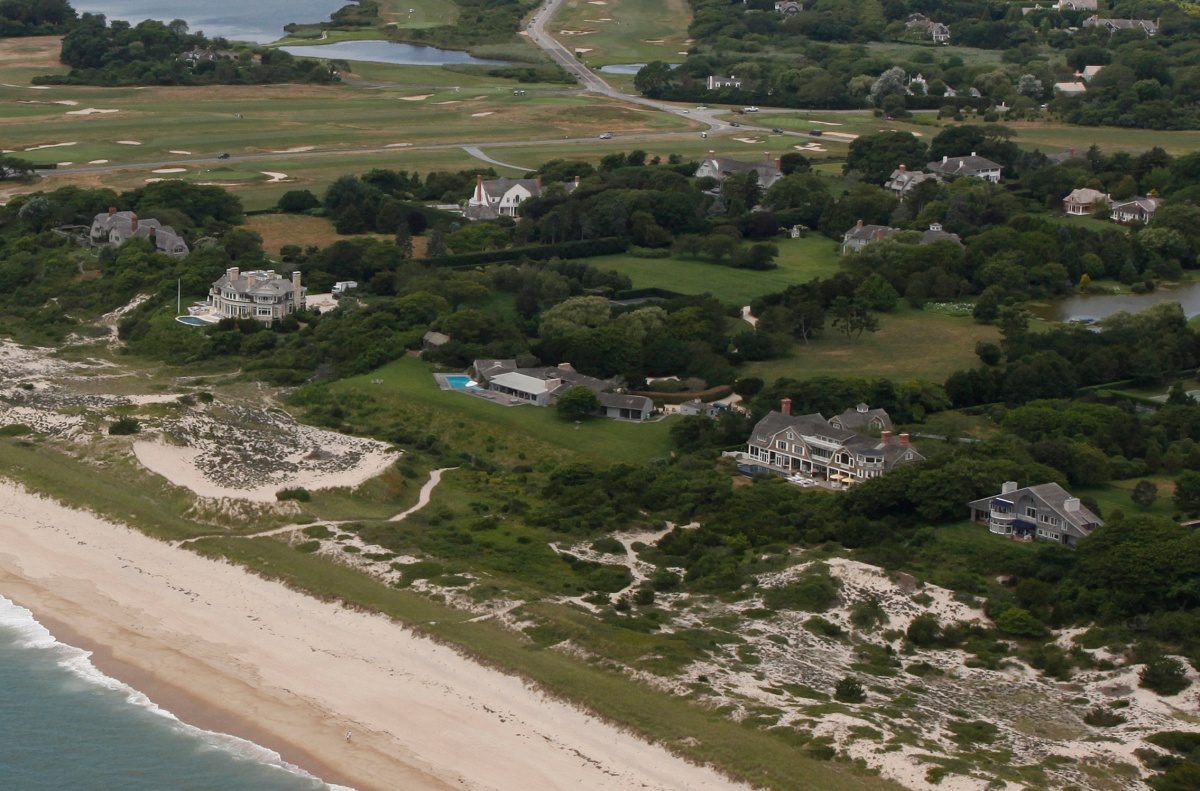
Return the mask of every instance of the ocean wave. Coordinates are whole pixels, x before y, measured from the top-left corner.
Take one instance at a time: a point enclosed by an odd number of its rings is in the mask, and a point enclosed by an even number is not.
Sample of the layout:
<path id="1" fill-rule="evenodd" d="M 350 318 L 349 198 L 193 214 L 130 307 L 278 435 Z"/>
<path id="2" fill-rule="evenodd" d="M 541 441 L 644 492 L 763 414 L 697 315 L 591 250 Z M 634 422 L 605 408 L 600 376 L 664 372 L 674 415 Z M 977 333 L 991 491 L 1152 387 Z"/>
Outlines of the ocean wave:
<path id="1" fill-rule="evenodd" d="M 14 636 L 16 647 L 52 652 L 58 665 L 87 683 L 124 695 L 126 702 L 169 720 L 172 726 L 199 740 L 209 747 L 230 754 L 239 759 L 261 763 L 312 781 L 315 789 L 326 791 L 355 791 L 349 787 L 327 784 L 299 767 L 289 763 L 273 750 L 233 735 L 201 729 L 183 722 L 171 712 L 155 704 L 148 696 L 124 683 L 103 673 L 91 662 L 91 652 L 58 641 L 46 627 L 36 620 L 32 612 L 0 595 L 0 630 Z"/>

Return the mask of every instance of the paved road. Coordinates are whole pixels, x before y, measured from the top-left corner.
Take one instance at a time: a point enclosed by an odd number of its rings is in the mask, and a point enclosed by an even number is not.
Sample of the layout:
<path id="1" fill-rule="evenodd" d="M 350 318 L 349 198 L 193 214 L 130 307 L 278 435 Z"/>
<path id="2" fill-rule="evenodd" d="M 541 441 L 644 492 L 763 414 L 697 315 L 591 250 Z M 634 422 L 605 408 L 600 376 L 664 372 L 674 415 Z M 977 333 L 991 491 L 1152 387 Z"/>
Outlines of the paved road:
<path id="1" fill-rule="evenodd" d="M 528 169 L 521 166 L 505 163 L 492 158 L 485 154 L 481 149 L 476 146 L 462 146 L 463 150 L 470 155 L 490 164 L 496 165 L 502 167 L 520 170 Z"/>

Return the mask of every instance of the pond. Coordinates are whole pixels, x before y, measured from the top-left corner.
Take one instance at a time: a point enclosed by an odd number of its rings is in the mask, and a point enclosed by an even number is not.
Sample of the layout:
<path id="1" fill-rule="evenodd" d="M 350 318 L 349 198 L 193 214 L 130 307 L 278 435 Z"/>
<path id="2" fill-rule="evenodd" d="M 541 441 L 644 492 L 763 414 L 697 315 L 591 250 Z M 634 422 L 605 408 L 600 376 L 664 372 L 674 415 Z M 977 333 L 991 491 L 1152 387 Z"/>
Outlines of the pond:
<path id="1" fill-rule="evenodd" d="M 479 59 L 465 52 L 379 40 L 363 40 L 359 41 L 346 41 L 323 45 L 281 47 L 280 49 L 296 56 L 357 61 L 381 62 L 394 64 L 435 66 L 449 64 L 493 65 L 508 65 L 502 61 Z"/>
<path id="2" fill-rule="evenodd" d="M 179 18 L 185 20 L 193 32 L 201 31 L 209 37 L 224 37 L 229 39 L 265 43 L 277 40 L 285 35 L 284 26 L 290 23 L 307 24 L 328 21 L 331 14 L 347 4 L 344 0 L 256 0 L 250 3 L 243 0 L 210 0 L 200 3 L 183 0 L 75 0 L 72 4 L 77 11 L 104 14 L 111 20 L 123 20 L 136 24 L 147 19 L 169 22 Z"/>
<path id="3" fill-rule="evenodd" d="M 1187 319 L 1200 315 L 1200 282 L 1188 281 L 1173 287 L 1160 287 L 1153 292 L 1145 294 L 1084 294 L 1030 308 L 1030 312 L 1039 318 L 1056 322 L 1099 320 L 1121 311 L 1138 312 L 1164 302 L 1180 302 Z"/>

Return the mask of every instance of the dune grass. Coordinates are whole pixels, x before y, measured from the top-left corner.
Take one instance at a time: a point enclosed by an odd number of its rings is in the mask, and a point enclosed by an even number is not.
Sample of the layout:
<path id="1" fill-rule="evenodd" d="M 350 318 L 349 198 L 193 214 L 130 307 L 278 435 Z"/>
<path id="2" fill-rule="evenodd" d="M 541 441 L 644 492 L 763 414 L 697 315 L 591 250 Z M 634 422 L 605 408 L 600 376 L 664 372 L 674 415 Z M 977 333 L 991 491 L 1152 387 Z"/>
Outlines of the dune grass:
<path id="1" fill-rule="evenodd" d="M 788 357 L 747 364 L 747 373 L 770 381 L 779 377 L 804 378 L 823 375 L 849 377 L 884 377 L 895 380 L 922 379 L 942 383 L 953 371 L 976 366 L 979 362 L 974 353 L 975 344 L 980 340 L 997 341 L 999 336 L 996 327 L 977 324 L 973 320 L 902 308 L 893 313 L 880 315 L 881 330 L 849 341 L 834 328 L 827 326 L 820 338 L 809 343 L 797 343 Z"/>
<path id="2" fill-rule="evenodd" d="M 634 288 L 656 287 L 687 294 L 710 293 L 725 301 L 745 305 L 758 296 L 781 291 L 791 285 L 806 282 L 815 277 L 828 277 L 840 269 L 837 243 L 823 236 L 811 235 L 804 239 L 777 239 L 780 251 L 776 269 L 765 271 L 750 271 L 688 258 L 646 259 L 627 255 L 607 256 L 590 259 L 589 263 L 601 269 L 612 269 L 631 277 Z"/>

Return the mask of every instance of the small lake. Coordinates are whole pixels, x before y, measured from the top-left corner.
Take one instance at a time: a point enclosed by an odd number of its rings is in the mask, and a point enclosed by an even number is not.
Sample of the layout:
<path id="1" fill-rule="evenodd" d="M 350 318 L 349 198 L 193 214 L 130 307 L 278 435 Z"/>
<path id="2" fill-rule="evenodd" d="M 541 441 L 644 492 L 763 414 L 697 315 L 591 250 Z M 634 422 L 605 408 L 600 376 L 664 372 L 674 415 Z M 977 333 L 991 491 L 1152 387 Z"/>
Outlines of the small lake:
<path id="1" fill-rule="evenodd" d="M 1180 302 L 1187 319 L 1200 315 L 1200 281 L 1185 281 L 1174 287 L 1160 287 L 1149 294 L 1091 295 L 1078 295 L 1042 306 L 1031 307 L 1029 312 L 1038 317 L 1049 321 L 1100 320 L 1121 311 L 1138 312 L 1164 302 Z"/>
<path id="2" fill-rule="evenodd" d="M 381 62 L 394 64 L 436 66 L 450 64 L 494 65 L 508 65 L 503 61 L 489 60 L 476 58 L 466 52 L 378 40 L 359 41 L 346 41 L 323 45 L 280 47 L 284 51 L 296 56 L 357 61 Z"/>
<path id="3" fill-rule="evenodd" d="M 136 24 L 147 19 L 169 22 L 175 19 L 183 19 L 188 23 L 192 32 L 201 31 L 207 36 L 262 43 L 269 43 L 285 36 L 284 26 L 290 23 L 302 24 L 329 21 L 331 14 L 349 3 L 342 0 L 207 0 L 200 2 L 180 0 L 73 0 L 72 5 L 78 12 L 102 13 L 112 20 L 123 20 Z"/>

